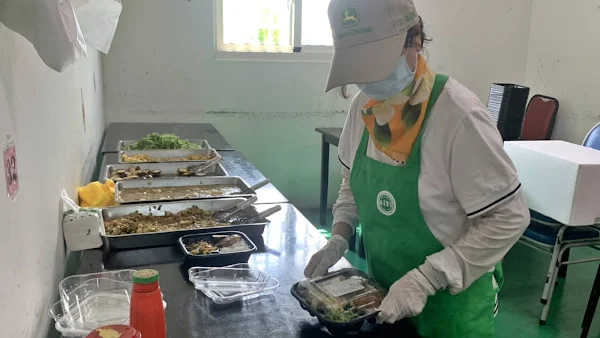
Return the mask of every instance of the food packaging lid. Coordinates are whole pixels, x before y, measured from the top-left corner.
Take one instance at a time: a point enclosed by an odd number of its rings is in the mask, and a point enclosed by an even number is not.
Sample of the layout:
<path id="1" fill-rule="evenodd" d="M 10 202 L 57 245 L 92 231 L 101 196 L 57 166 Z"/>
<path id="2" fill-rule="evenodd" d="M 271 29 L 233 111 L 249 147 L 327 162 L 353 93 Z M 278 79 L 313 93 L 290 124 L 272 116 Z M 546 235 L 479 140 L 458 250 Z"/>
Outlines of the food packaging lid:
<path id="1" fill-rule="evenodd" d="M 142 338 L 141 333 L 132 327 L 125 325 L 111 325 L 110 326 L 106 326 L 93 330 L 86 338 Z"/>
<path id="2" fill-rule="evenodd" d="M 340 304 L 365 296 L 375 293 L 381 293 L 385 294 L 385 291 L 380 287 L 378 283 L 373 280 L 369 276 L 359 273 L 359 271 L 354 269 L 345 269 L 311 280 L 308 284 L 310 290 L 316 291 L 315 294 L 318 298 L 326 298 Z M 303 285 L 307 285 L 305 281 Z"/>
<path id="3" fill-rule="evenodd" d="M 377 311 L 387 291 L 370 277 L 358 270 L 354 269 L 344 269 L 315 279 L 305 280 L 299 283 L 297 289 L 298 296 L 302 298 L 314 311 L 322 314 L 328 319 L 336 317 L 341 318 L 347 317 L 349 319 L 361 317 Z M 336 320 L 330 319 L 334 321 L 345 321 L 341 319 Z M 346 316 L 353 313 L 356 315 Z M 336 316 L 339 312 L 340 316 Z"/>
<path id="4" fill-rule="evenodd" d="M 132 279 L 135 284 L 150 284 L 158 281 L 159 279 L 159 273 L 157 270 L 151 269 L 142 269 L 144 270 L 139 270 L 133 273 Z"/>

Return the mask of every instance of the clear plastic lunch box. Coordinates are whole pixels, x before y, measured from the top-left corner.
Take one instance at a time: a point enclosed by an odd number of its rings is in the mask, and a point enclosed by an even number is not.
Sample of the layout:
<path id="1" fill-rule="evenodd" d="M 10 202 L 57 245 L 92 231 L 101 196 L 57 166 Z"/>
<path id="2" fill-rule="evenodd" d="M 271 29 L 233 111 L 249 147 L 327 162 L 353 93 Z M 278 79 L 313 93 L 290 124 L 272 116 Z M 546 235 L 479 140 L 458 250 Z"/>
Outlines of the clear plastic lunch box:
<path id="1" fill-rule="evenodd" d="M 193 267 L 188 270 L 189 280 L 193 283 L 195 288 L 203 293 L 217 304 L 228 304 L 233 302 L 246 300 L 270 294 L 279 286 L 279 281 L 265 273 L 247 264 L 243 263 L 220 268 L 204 267 Z"/>
<path id="2" fill-rule="evenodd" d="M 132 276 L 135 270 L 121 270 L 73 276 L 63 279 L 59 284 L 60 300 L 48 308 L 49 315 L 56 321 L 55 328 L 66 337 L 85 337 L 93 330 L 99 327 L 118 324 L 128 325 L 129 321 L 130 301 L 132 286 Z M 166 307 L 164 300 L 162 305 Z"/>

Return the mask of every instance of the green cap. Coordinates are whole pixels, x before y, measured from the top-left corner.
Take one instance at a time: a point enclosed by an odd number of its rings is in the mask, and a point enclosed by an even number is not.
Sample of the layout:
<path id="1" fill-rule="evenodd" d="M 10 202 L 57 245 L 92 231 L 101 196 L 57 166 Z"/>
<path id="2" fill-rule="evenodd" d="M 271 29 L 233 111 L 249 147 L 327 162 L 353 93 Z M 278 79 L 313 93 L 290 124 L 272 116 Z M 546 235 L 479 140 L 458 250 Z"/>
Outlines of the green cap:
<path id="1" fill-rule="evenodd" d="M 159 279 L 159 273 L 157 270 L 151 269 L 146 269 L 142 270 L 137 270 L 137 271 L 133 273 L 133 277 L 132 278 L 134 283 L 139 284 L 150 284 L 158 281 Z"/>

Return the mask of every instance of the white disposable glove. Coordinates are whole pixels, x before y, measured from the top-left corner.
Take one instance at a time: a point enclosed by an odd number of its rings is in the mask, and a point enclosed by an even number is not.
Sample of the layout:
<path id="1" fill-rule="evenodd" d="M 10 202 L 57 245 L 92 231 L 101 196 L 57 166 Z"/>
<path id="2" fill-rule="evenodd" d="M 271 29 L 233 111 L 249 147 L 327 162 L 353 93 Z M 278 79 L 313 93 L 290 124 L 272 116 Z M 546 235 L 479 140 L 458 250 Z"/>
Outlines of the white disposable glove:
<path id="1" fill-rule="evenodd" d="M 388 323 L 392 324 L 404 318 L 417 316 L 422 312 L 426 304 L 428 296 L 435 295 L 436 289 L 432 284 L 419 269 L 414 269 L 409 272 L 403 277 L 394 283 L 390 288 L 387 295 L 382 302 L 379 308 L 380 311 L 377 318 L 377 323 Z"/>
<path id="2" fill-rule="evenodd" d="M 328 272 L 328 269 L 338 262 L 343 256 L 348 249 L 349 245 L 347 241 L 341 236 L 335 234 L 328 242 L 325 246 L 312 256 L 304 271 L 305 278 L 313 278 L 323 276 Z"/>

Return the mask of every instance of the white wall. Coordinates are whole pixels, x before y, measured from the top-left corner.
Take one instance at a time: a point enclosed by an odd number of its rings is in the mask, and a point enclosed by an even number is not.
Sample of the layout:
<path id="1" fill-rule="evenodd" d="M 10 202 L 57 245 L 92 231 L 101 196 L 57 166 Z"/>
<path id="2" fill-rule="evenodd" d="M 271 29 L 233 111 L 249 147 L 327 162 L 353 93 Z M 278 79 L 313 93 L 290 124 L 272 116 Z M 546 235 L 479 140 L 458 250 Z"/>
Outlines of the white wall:
<path id="1" fill-rule="evenodd" d="M 581 143 L 586 134 L 596 123 L 600 122 L 600 83 L 599 79 L 600 71 L 600 47 L 598 36 L 600 29 L 600 2 L 593 0 L 563 1 L 557 0 L 535 0 L 534 5 L 527 62 L 526 84 L 532 88 L 532 93 L 541 93 L 555 97 L 560 101 L 560 108 L 553 134 L 553 139 L 561 139 L 576 143 Z"/>
<path id="2" fill-rule="evenodd" d="M 485 0 L 459 0 L 455 1 L 419 0 L 415 2 L 426 26 L 426 31 L 434 41 L 427 47 L 431 65 L 436 71 L 452 76 L 476 93 L 483 102 L 487 103 L 491 83 L 499 82 L 522 83 L 524 79 L 532 4 L 532 0 L 505 0 L 501 1 Z"/>
<path id="3" fill-rule="evenodd" d="M 100 59 L 97 53 L 90 51 L 87 60 L 82 60 L 61 74 L 54 71 L 45 66 L 32 46 L 27 40 L 0 25 L 0 150 L 4 150 L 6 135 L 12 135 L 16 140 L 16 144 L 20 189 L 16 200 L 12 201 L 7 198 L 4 178 L 0 179 L 0 224 L 2 231 L 0 238 L 0 266 L 2 270 L 2 287 L 0 291 L 0 325 L 2 329 L 1 337 L 45 337 L 50 319 L 47 315 L 47 308 L 57 295 L 57 282 L 62 278 L 65 265 L 65 253 L 61 228 L 60 193 L 64 187 L 71 196 L 76 196 L 76 187 L 89 179 L 93 170 L 104 127 L 101 93 L 102 89 Z M 85 131 L 81 105 L 85 107 Z"/>
<path id="4" fill-rule="evenodd" d="M 302 206 L 316 206 L 318 202 L 320 139 L 313 129 L 318 126 L 342 126 L 348 102 L 332 94 L 324 94 L 323 90 L 329 63 L 307 63 L 220 61 L 214 59 L 213 0 L 128 0 L 123 3 L 124 8 L 111 52 L 103 58 L 105 89 L 105 105 L 108 122 L 213 122 L 235 148 L 241 151 L 253 162 L 296 204 Z M 523 82 L 524 78 L 527 41 L 531 10 L 531 0 L 482 1 L 478 0 L 442 1 L 422 0 L 417 2 L 430 34 L 435 40 L 428 49 L 434 68 L 457 78 L 471 88 L 486 102 L 490 83 L 497 81 Z M 331 197 L 335 196 L 339 177 L 337 161 L 333 160 Z"/>

